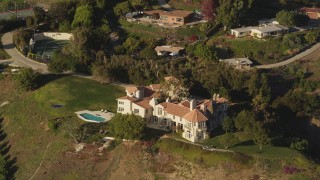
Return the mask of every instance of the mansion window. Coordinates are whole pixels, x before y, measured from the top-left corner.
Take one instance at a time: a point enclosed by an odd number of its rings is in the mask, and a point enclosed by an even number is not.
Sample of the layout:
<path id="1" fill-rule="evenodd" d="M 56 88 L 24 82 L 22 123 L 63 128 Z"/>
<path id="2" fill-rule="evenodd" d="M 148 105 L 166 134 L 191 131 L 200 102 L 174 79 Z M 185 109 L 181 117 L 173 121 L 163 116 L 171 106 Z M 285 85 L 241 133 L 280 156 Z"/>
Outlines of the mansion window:
<path id="1" fill-rule="evenodd" d="M 123 107 L 119 107 L 118 110 L 120 112 L 124 111 L 124 108 Z"/>
<path id="2" fill-rule="evenodd" d="M 119 101 L 118 104 L 123 105 L 124 105 L 124 102 L 123 101 Z"/>
<path id="3" fill-rule="evenodd" d="M 173 115 L 173 119 L 175 119 L 175 115 Z"/>
<path id="4" fill-rule="evenodd" d="M 158 108 L 158 114 L 161 115 L 162 115 L 162 108 Z"/>
<path id="5" fill-rule="evenodd" d="M 139 114 L 139 109 L 134 109 L 134 114 Z"/>

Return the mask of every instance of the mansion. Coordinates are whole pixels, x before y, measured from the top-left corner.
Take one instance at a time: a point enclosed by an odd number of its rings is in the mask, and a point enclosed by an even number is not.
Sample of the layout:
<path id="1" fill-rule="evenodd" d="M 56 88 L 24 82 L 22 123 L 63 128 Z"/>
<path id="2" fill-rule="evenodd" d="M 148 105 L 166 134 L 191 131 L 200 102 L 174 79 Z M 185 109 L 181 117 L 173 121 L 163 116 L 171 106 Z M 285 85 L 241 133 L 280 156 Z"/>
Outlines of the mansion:
<path id="1" fill-rule="evenodd" d="M 163 84 L 154 84 L 147 86 L 132 86 L 126 88 L 126 96 L 117 99 L 118 105 L 117 112 L 124 114 L 133 114 L 138 115 L 147 120 L 147 127 L 164 130 L 174 130 L 182 133 L 183 138 L 193 142 L 209 138 L 208 133 L 220 125 L 221 125 L 223 120 L 226 115 L 227 105 L 227 100 L 215 94 L 212 99 L 196 99 L 171 100 L 168 98 L 163 102 L 159 102 L 161 98 L 161 94 L 165 93 L 168 96 L 173 99 L 178 91 L 174 86 L 177 86 L 178 79 L 171 77 L 166 77 L 164 83 L 172 87 L 164 93 L 162 89 L 169 89 L 163 87 Z M 179 89 L 186 89 L 182 87 Z"/>

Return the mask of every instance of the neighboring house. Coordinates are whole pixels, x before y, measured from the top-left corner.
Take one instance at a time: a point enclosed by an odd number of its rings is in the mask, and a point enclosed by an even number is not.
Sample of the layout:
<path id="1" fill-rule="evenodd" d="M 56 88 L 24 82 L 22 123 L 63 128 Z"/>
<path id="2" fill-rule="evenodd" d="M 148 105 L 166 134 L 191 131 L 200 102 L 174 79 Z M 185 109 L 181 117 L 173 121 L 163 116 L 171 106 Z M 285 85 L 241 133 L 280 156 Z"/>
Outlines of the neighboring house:
<path id="1" fill-rule="evenodd" d="M 155 48 L 155 52 L 156 51 L 158 56 L 166 56 L 164 55 L 176 56 L 180 55 L 184 49 L 183 47 L 166 46 L 158 46 Z"/>
<path id="2" fill-rule="evenodd" d="M 136 114 L 147 120 L 147 127 L 164 130 L 173 130 L 178 132 L 182 132 L 182 137 L 190 141 L 194 142 L 208 138 L 208 132 L 221 125 L 223 120 L 226 115 L 227 105 L 227 100 L 215 94 L 212 99 L 203 99 L 197 100 L 193 99 L 189 100 L 184 100 L 180 102 L 176 101 L 171 102 L 168 98 L 165 102 L 159 103 L 158 100 L 158 94 L 162 88 L 160 84 L 152 84 L 154 85 L 137 87 L 135 86 L 126 88 L 127 96 L 123 97 L 117 99 L 118 103 L 118 113 L 127 114 Z M 167 77 L 165 81 L 170 81 L 174 77 Z"/>
<path id="3" fill-rule="evenodd" d="M 190 11 L 177 10 L 171 11 L 155 10 L 151 10 L 149 11 L 144 11 L 144 16 L 151 19 L 159 20 L 163 23 L 165 24 L 180 25 L 184 25 L 192 21 L 194 13 Z"/>
<path id="4" fill-rule="evenodd" d="M 312 8 L 305 7 L 301 8 L 297 11 L 299 12 L 306 15 L 311 19 L 316 20 L 320 19 L 320 8 Z"/>
<path id="5" fill-rule="evenodd" d="M 251 67 L 252 63 L 248 58 L 234 58 L 230 59 L 221 59 L 218 61 L 222 62 L 227 63 L 227 64 L 232 66 L 237 69 L 249 69 Z"/>
<path id="6" fill-rule="evenodd" d="M 278 36 L 288 32 L 289 28 L 286 27 L 281 25 L 276 21 L 267 22 L 265 21 L 260 21 L 261 25 L 257 26 L 244 27 L 242 28 L 231 29 L 231 35 L 233 35 L 236 37 L 241 38 L 239 37 L 251 36 L 259 38 L 263 38 L 267 36 Z"/>

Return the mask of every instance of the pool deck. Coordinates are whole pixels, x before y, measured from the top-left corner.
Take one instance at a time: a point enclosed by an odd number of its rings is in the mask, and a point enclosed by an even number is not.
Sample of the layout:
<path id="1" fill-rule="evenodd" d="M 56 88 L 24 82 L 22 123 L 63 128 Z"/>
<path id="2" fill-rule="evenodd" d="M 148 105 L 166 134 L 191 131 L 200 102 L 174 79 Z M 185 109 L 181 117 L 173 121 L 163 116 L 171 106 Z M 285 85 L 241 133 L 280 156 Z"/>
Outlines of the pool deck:
<path id="1" fill-rule="evenodd" d="M 89 122 L 98 123 L 102 123 L 100 122 L 99 122 L 91 120 L 86 119 L 79 115 L 82 114 L 86 113 L 101 117 L 105 119 L 106 120 L 102 122 L 107 122 L 111 120 L 114 115 L 113 113 L 109 112 L 93 111 L 87 110 L 83 110 L 81 111 L 75 112 L 79 118 L 85 121 Z"/>

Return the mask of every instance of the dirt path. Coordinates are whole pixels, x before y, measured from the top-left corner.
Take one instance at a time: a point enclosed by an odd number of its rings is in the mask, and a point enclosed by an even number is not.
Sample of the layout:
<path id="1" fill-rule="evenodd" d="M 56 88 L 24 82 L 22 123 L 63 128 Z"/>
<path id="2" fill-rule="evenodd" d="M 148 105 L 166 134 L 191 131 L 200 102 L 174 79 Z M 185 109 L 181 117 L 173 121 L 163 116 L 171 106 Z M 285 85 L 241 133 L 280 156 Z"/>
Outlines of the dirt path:
<path id="1" fill-rule="evenodd" d="M 29 180 L 33 179 L 34 177 L 40 169 L 42 165 L 46 155 L 48 149 L 51 144 L 51 142 L 49 142 L 47 146 L 41 161 L 39 166 L 35 172 L 30 178 Z"/>

